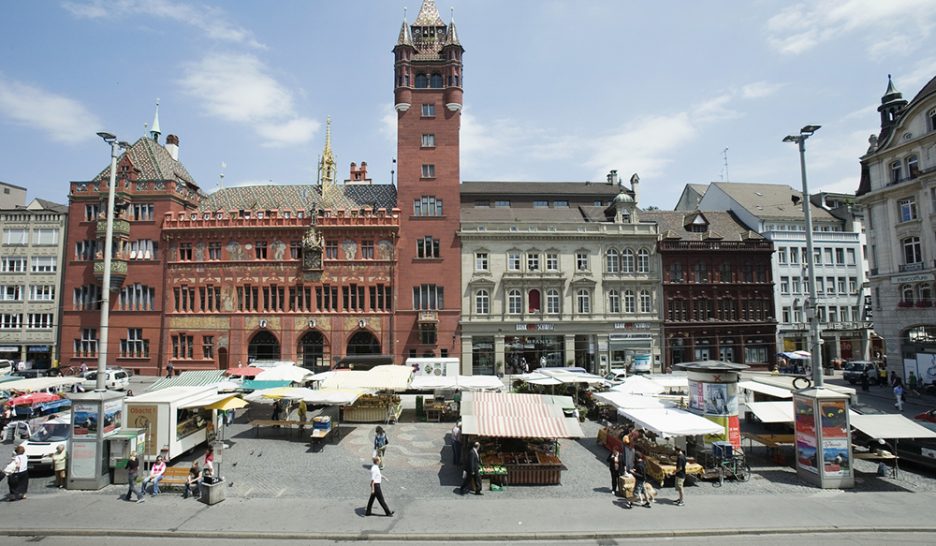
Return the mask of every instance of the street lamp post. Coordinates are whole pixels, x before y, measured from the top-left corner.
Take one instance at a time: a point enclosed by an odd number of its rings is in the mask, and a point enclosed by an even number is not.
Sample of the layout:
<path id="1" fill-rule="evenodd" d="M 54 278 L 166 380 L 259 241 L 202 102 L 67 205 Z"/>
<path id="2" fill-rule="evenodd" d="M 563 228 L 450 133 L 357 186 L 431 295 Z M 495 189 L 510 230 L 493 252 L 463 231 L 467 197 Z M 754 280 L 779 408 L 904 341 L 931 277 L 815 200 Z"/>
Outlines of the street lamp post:
<path id="1" fill-rule="evenodd" d="M 95 391 L 101 392 L 106 390 L 105 380 L 108 352 L 109 315 L 110 297 L 111 272 L 113 253 L 113 232 L 115 197 L 116 175 L 116 167 L 120 149 L 129 147 L 126 142 L 118 142 L 117 137 L 111 133 L 103 132 L 96 133 L 111 147 L 111 159 L 106 216 L 106 223 L 102 288 L 97 374 Z"/>
<path id="2" fill-rule="evenodd" d="M 807 125 L 802 128 L 798 135 L 789 135 L 784 138 L 783 142 L 793 142 L 798 144 L 800 159 L 802 187 L 802 202 L 806 226 L 806 232 L 808 275 L 808 282 L 809 300 L 803 308 L 810 325 L 810 351 L 812 366 L 813 381 L 816 388 L 823 388 L 821 341 L 819 330 L 819 318 L 816 313 L 818 300 L 817 299 L 814 262 L 813 229 L 809 192 L 806 173 L 805 152 L 805 141 L 817 131 L 821 126 L 817 125 Z"/>

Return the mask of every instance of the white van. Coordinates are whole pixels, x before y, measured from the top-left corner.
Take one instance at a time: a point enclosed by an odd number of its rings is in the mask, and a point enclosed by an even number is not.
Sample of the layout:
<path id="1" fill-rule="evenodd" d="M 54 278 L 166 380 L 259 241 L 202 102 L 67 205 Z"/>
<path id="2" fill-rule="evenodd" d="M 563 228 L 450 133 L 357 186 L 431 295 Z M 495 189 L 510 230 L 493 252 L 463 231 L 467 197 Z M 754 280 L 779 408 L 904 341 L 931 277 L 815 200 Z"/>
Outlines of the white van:
<path id="1" fill-rule="evenodd" d="M 105 370 L 105 389 L 112 390 L 126 390 L 129 386 L 129 374 L 126 370 L 120 369 L 109 369 Z M 97 371 L 93 370 L 85 373 L 82 385 L 86 391 L 91 391 L 95 389 L 97 384 Z"/>
<path id="2" fill-rule="evenodd" d="M 8 375 L 12 373 L 15 369 L 14 363 L 12 360 L 4 359 L 0 359 L 0 376 Z"/>
<path id="3" fill-rule="evenodd" d="M 37 427 L 26 441 L 21 444 L 25 449 L 30 469 L 41 467 L 52 467 L 52 456 L 59 445 L 66 447 L 71 433 L 71 413 L 63 413 Z"/>

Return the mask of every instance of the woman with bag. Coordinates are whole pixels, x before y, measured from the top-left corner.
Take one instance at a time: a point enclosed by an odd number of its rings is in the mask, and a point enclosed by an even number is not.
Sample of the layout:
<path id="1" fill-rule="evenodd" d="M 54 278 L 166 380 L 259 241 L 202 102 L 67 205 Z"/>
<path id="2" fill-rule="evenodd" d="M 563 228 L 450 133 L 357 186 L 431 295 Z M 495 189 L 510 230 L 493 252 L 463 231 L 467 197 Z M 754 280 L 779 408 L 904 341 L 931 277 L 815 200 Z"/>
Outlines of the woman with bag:
<path id="1" fill-rule="evenodd" d="M 619 478 L 621 474 L 622 466 L 622 458 L 620 452 L 615 448 L 607 458 L 607 460 L 611 476 L 611 480 L 612 486 L 611 485 L 612 494 L 616 495 L 618 491 Z"/>
<path id="2" fill-rule="evenodd" d="M 375 457 L 380 457 L 379 468 L 383 469 L 383 462 L 385 451 L 389 441 L 385 432 L 381 426 L 377 426 L 375 431 L 374 448 Z"/>
<path id="3" fill-rule="evenodd" d="M 21 445 L 15 448 L 10 464 L 4 469 L 4 473 L 8 476 L 10 494 L 6 500 L 13 501 L 25 499 L 29 481 L 28 470 L 28 460 L 25 454 L 25 448 Z"/>

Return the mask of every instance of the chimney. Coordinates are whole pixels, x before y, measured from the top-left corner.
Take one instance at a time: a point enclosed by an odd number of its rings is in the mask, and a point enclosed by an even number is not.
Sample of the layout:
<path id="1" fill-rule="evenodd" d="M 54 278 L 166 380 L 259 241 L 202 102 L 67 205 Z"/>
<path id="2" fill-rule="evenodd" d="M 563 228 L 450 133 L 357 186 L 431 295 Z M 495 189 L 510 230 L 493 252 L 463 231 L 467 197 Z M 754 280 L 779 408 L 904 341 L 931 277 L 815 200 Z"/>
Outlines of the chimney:
<path id="1" fill-rule="evenodd" d="M 634 173 L 630 179 L 631 187 L 633 194 L 634 202 L 639 204 L 639 181 L 640 179 L 637 173 Z"/>
<path id="2" fill-rule="evenodd" d="M 169 153 L 173 160 L 178 161 L 179 159 L 179 137 L 173 134 L 171 134 L 166 137 L 166 143 L 165 148 Z"/>
<path id="3" fill-rule="evenodd" d="M 618 177 L 617 170 L 611 170 L 607 176 L 607 184 L 610 185 L 614 185 L 618 183 L 619 181 Z"/>
<path id="4" fill-rule="evenodd" d="M 361 180 L 367 180 L 367 165 L 366 161 L 362 161 L 360 168 L 360 176 Z"/>

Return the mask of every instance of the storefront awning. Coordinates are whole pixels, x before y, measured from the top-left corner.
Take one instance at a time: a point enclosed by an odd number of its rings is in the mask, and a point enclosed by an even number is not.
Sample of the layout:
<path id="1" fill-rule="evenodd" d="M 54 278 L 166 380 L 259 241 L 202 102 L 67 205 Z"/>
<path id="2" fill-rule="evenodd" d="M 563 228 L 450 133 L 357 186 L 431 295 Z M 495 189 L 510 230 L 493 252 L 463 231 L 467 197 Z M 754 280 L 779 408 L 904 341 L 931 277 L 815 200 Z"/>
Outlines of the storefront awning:
<path id="1" fill-rule="evenodd" d="M 502 393 L 485 392 L 481 393 L 468 392 L 463 395 L 461 411 L 464 434 L 488 437 L 537 438 L 576 438 L 585 436 L 580 425 L 574 417 L 566 417 L 565 409 L 575 408 L 571 397 L 545 396 L 530 394 Z"/>
<path id="2" fill-rule="evenodd" d="M 754 402 L 746 404 L 747 408 L 763 423 L 790 423 L 794 422 L 793 405 L 792 401 L 777 401 L 775 402 Z"/>
<path id="3" fill-rule="evenodd" d="M 207 371 L 185 371 L 174 377 L 163 378 L 156 381 L 146 390 L 151 391 L 155 391 L 170 387 L 194 387 L 216 385 L 221 383 L 226 380 L 225 372 L 220 370 L 209 370 Z"/>
<path id="4" fill-rule="evenodd" d="M 792 393 L 790 390 L 783 388 L 747 380 L 738 382 L 738 388 L 743 389 L 777 398 L 786 399 L 792 399 Z"/>
<path id="5" fill-rule="evenodd" d="M 723 433 L 724 427 L 698 415 L 679 409 L 619 409 L 619 413 L 632 421 L 639 427 L 644 428 L 664 437 L 692 436 L 708 434 Z"/>
<path id="6" fill-rule="evenodd" d="M 901 415 L 896 414 L 874 415 L 850 413 L 850 425 L 872 438 L 886 439 L 927 438 L 936 438 L 936 432 Z"/>

